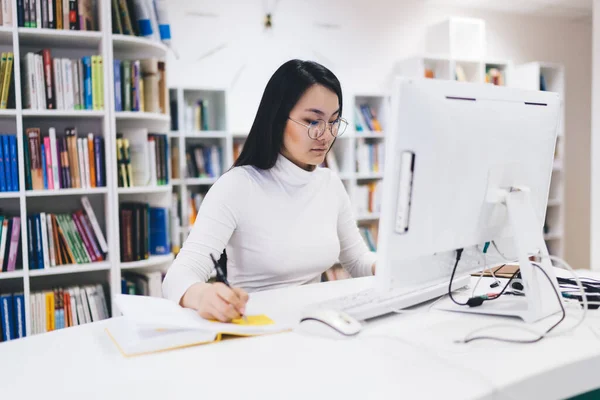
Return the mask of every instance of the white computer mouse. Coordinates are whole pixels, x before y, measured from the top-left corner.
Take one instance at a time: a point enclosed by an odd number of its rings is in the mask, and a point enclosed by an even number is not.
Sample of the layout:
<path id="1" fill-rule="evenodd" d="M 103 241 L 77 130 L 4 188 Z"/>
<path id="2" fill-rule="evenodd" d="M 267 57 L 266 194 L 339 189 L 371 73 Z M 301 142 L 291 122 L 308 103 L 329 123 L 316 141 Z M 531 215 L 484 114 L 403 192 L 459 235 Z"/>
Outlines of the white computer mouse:
<path id="1" fill-rule="evenodd" d="M 362 324 L 357 320 L 344 312 L 332 309 L 312 309 L 304 312 L 301 317 L 297 330 L 301 333 L 311 335 L 336 339 L 349 338 L 358 334 L 362 328 Z"/>

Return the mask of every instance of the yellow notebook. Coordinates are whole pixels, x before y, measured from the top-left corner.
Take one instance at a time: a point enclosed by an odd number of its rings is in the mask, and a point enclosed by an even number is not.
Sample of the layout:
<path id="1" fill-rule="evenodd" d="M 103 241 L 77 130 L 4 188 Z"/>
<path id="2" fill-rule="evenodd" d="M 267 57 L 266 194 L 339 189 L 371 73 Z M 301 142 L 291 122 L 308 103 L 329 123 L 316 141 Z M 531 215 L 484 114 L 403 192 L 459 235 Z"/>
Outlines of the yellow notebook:
<path id="1" fill-rule="evenodd" d="M 241 319 L 226 323 L 211 321 L 201 318 L 194 310 L 183 308 L 171 301 L 166 299 L 145 296 L 127 295 L 118 295 L 114 298 L 118 308 L 123 314 L 123 318 L 117 318 L 111 321 L 106 331 L 121 353 L 127 357 L 141 355 L 216 342 L 227 336 L 254 336 L 282 332 L 291 328 L 277 323 L 267 316 L 260 314 L 247 316 L 247 322 Z"/>

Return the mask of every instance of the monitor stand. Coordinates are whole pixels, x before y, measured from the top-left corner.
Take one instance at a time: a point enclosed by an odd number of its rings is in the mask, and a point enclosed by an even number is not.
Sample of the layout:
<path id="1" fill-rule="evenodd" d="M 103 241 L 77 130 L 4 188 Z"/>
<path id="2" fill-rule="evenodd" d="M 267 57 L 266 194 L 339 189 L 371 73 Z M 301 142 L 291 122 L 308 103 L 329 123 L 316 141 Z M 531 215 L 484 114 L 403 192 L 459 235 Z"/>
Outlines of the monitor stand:
<path id="1" fill-rule="evenodd" d="M 521 317 L 525 322 L 532 323 L 562 311 L 555 290 L 560 294 L 557 280 L 551 263 L 548 257 L 548 251 L 544 239 L 541 225 L 537 219 L 530 201 L 530 194 L 528 188 L 511 188 L 502 191 L 499 201 L 506 205 L 516 247 L 518 253 L 519 265 L 525 293 L 525 297 L 503 296 L 494 300 L 486 301 L 479 307 L 459 306 L 450 302 L 446 302 L 437 308 L 446 310 L 482 314 Z M 541 266 L 552 282 L 551 283 L 541 270 L 533 265 L 529 257 L 535 254 L 543 261 L 536 263 Z"/>

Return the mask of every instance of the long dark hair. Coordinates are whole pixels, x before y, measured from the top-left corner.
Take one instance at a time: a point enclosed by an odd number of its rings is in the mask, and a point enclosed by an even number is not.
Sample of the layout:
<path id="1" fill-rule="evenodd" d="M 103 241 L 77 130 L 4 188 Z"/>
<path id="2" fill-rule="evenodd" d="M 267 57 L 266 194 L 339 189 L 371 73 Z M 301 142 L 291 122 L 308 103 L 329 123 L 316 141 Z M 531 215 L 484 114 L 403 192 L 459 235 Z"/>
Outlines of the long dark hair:
<path id="1" fill-rule="evenodd" d="M 251 165 L 261 169 L 269 169 L 274 166 L 283 142 L 283 134 L 290 112 L 307 89 L 315 84 L 319 84 L 331 90 L 338 96 L 340 116 L 342 115 L 342 92 L 339 80 L 329 69 L 313 61 L 304 61 L 295 59 L 287 62 L 280 66 L 270 79 L 265 89 L 254 121 L 242 151 L 233 166 Z"/>

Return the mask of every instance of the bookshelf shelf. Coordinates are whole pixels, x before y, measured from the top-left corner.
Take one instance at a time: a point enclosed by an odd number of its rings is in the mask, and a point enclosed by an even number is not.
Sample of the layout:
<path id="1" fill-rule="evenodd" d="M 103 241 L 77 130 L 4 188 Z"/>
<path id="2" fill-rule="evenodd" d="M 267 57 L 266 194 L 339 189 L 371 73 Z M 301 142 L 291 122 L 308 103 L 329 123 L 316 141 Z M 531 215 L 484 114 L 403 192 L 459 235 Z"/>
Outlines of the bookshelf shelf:
<path id="1" fill-rule="evenodd" d="M 169 185 L 159 185 L 155 186 L 144 186 L 134 187 L 118 188 L 117 190 L 119 194 L 135 194 L 158 193 L 163 193 L 171 192 L 173 186 Z"/>
<path id="2" fill-rule="evenodd" d="M 23 117 L 40 118 L 103 118 L 105 115 L 105 111 L 99 110 L 47 110 L 27 109 L 22 111 Z"/>
<path id="3" fill-rule="evenodd" d="M 0 272 L 0 280 L 19 279 L 23 278 L 24 276 L 24 271 L 22 270 L 15 270 L 17 271 L 4 272 Z"/>
<path id="4" fill-rule="evenodd" d="M 235 132 L 231 133 L 231 135 L 233 138 L 243 139 L 246 139 L 248 136 L 248 132 Z M 344 134 L 342 137 L 345 136 Z"/>
<path id="5" fill-rule="evenodd" d="M 104 187 L 98 188 L 69 188 L 54 190 L 29 190 L 25 191 L 26 197 L 43 197 L 66 196 L 74 196 L 89 195 L 104 194 L 108 193 L 108 188 Z"/>
<path id="6" fill-rule="evenodd" d="M 121 111 L 119 112 L 115 112 L 116 120 L 142 120 L 147 121 L 166 122 L 170 122 L 170 116 L 165 114 L 144 112 Z"/>
<path id="7" fill-rule="evenodd" d="M 367 221 L 371 221 L 378 220 L 380 216 L 380 213 L 360 213 L 362 214 L 358 214 L 356 218 L 359 222 Z"/>
<path id="8" fill-rule="evenodd" d="M 217 179 L 218 178 L 184 178 L 184 183 L 189 186 L 198 185 L 211 185 L 215 183 Z"/>
<path id="9" fill-rule="evenodd" d="M 142 269 L 148 269 L 154 267 L 160 266 L 171 262 L 175 259 L 173 253 L 165 255 L 155 255 L 151 256 L 146 260 L 137 261 L 131 262 L 121 262 L 119 267 L 123 270 Z"/>
<path id="10" fill-rule="evenodd" d="M 162 43 L 157 41 L 141 37 L 127 35 L 113 34 L 112 39 L 114 51 L 120 53 L 124 54 L 133 52 L 138 53 L 142 52 L 149 57 L 158 57 L 163 58 L 168 51 L 168 47 Z"/>
<path id="11" fill-rule="evenodd" d="M 102 32 L 69 30 L 48 29 L 34 28 L 24 28 L 20 27 L 18 30 L 19 40 L 20 44 L 27 46 L 53 47 L 88 48 L 97 47 L 100 43 L 103 36 Z"/>
<path id="12" fill-rule="evenodd" d="M 107 261 L 99 262 L 84 264 L 80 264 L 64 265 L 37 270 L 29 270 L 29 277 L 36 277 L 52 275 L 70 274 L 83 273 L 87 272 L 96 271 L 109 270 L 111 267 L 111 263 Z"/>
<path id="13" fill-rule="evenodd" d="M 383 179 L 383 173 L 368 173 L 366 174 L 357 174 L 356 177 L 357 180 L 370 180 Z"/>
<path id="14" fill-rule="evenodd" d="M 19 198 L 20 196 L 20 192 L 0 192 L 0 199 L 10 199 Z"/>
<path id="15" fill-rule="evenodd" d="M 354 135 L 356 138 L 360 138 L 379 139 L 385 139 L 385 137 L 384 132 L 380 132 L 374 131 L 376 132 L 370 131 L 358 131 L 360 132 L 355 132 Z"/>
<path id="16" fill-rule="evenodd" d="M 210 139 L 222 139 L 228 137 L 228 133 L 224 131 L 193 131 L 189 132 L 180 132 L 180 136 L 187 138 L 196 139 L 205 139 L 203 138 Z"/>
<path id="17" fill-rule="evenodd" d="M 0 110 L 0 118 L 13 118 L 17 116 L 17 110 L 13 109 L 2 109 L 4 110 Z"/>
<path id="18" fill-rule="evenodd" d="M 183 184 L 183 180 L 178 178 L 179 179 L 171 179 L 171 184 L 175 186 L 181 185 Z"/>

